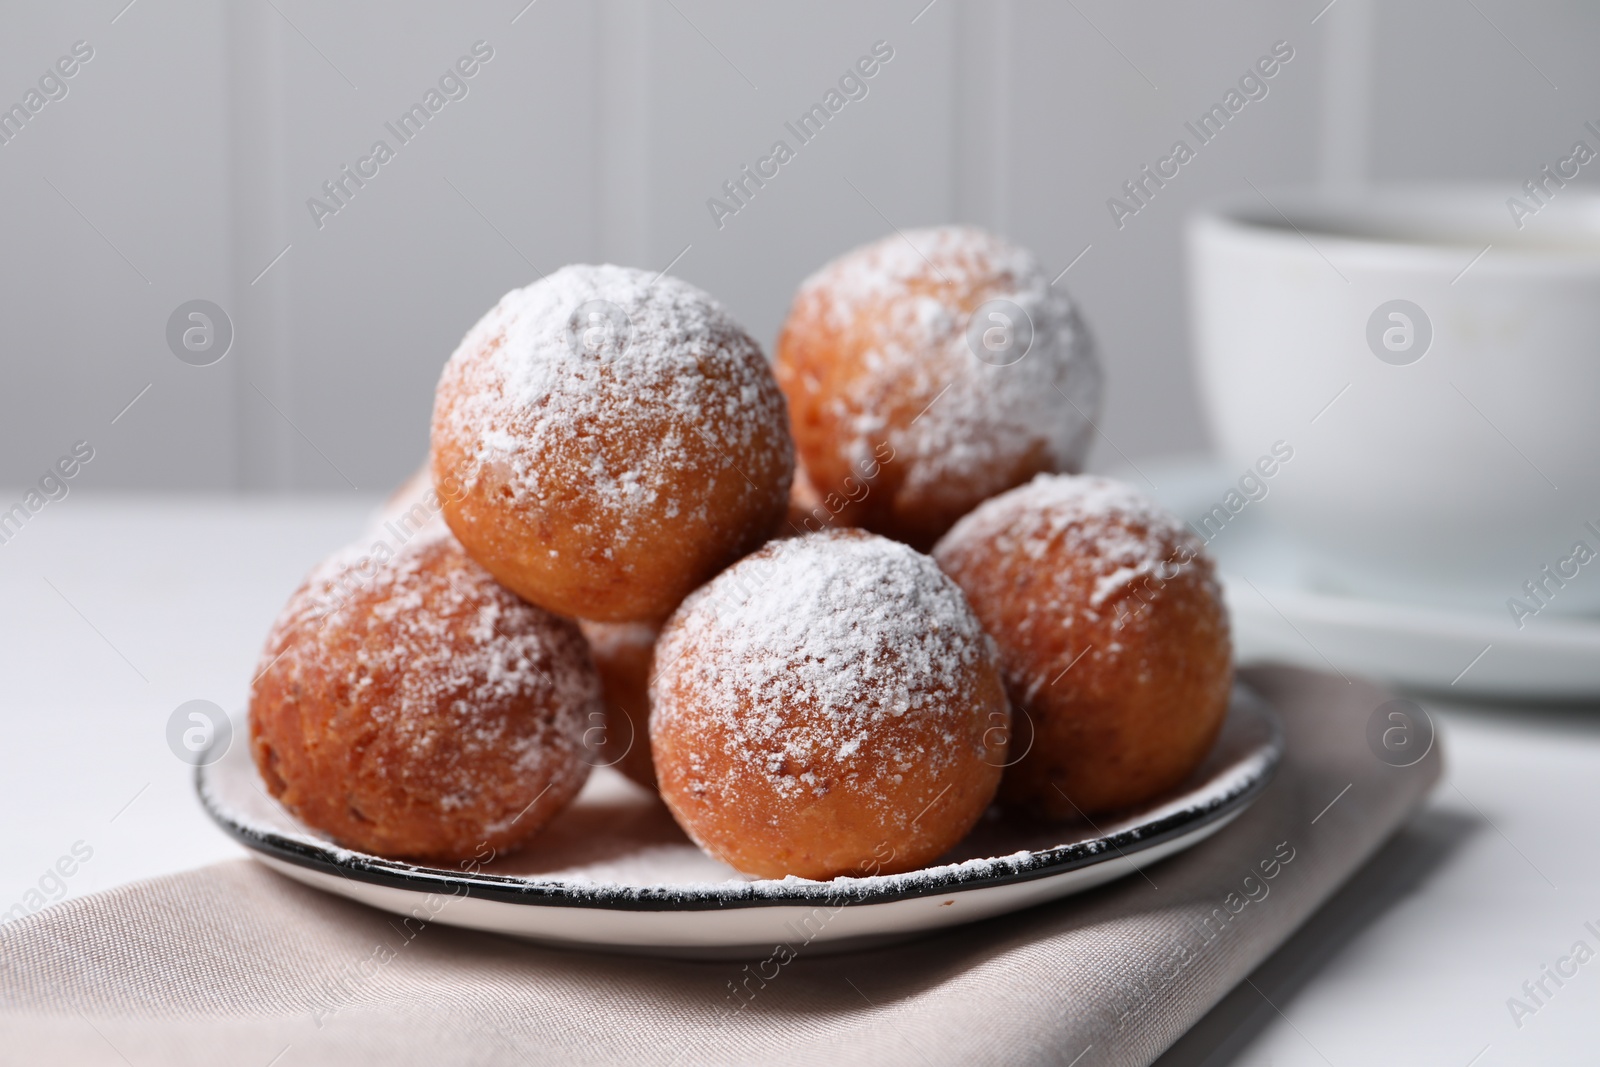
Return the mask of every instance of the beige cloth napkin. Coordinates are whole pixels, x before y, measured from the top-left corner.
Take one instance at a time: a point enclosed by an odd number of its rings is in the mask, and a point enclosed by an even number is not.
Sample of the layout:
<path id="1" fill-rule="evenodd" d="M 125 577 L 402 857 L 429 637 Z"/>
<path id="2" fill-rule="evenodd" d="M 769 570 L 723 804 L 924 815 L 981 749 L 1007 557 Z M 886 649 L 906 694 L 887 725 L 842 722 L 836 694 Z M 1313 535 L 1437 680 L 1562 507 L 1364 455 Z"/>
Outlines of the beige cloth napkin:
<path id="1" fill-rule="evenodd" d="M 1369 718 L 1391 695 L 1365 683 L 1297 669 L 1272 667 L 1242 673 L 1284 716 L 1289 752 L 1273 784 L 1238 821 L 1192 850 L 1092 893 L 891 948 L 790 961 L 743 1010 L 734 1011 L 727 984 L 743 977 L 741 963 L 671 961 L 564 951 L 435 925 L 407 941 L 391 916 L 295 884 L 248 860 L 233 861 L 72 901 L 0 929 L 0 1059 L 17 1063 L 302 1065 L 507 1063 L 754 1064 L 1148 1064 L 1280 945 L 1412 813 L 1441 772 L 1439 751 L 1406 769 L 1380 762 L 1367 740 Z"/>

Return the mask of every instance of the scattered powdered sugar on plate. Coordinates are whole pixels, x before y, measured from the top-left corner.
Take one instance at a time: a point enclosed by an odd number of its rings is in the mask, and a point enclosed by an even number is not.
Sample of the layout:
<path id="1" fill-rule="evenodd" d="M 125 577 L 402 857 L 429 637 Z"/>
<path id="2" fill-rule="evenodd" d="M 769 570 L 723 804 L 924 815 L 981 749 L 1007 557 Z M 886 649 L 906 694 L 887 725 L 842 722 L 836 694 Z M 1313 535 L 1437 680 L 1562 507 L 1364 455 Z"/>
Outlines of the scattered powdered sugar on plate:
<path id="1" fill-rule="evenodd" d="M 471 445 L 458 481 L 468 490 L 492 467 L 517 504 L 558 509 L 578 479 L 584 500 L 599 511 L 592 524 L 597 542 L 625 544 L 652 531 L 640 528 L 638 515 L 659 508 L 671 518 L 700 518 L 705 504 L 680 486 L 682 471 L 704 465 L 707 453 L 737 468 L 767 470 L 792 463 L 787 436 L 770 430 L 785 423 L 784 401 L 759 346 L 710 295 L 676 278 L 618 266 L 572 265 L 506 295 L 468 332 L 445 367 L 437 394 L 434 430 Z M 785 454 L 750 458 L 757 449 L 782 449 Z"/>
<path id="2" fill-rule="evenodd" d="M 933 736 L 952 741 L 965 730 L 973 709 L 952 697 L 964 691 L 976 663 L 995 652 L 960 590 L 929 558 L 898 542 L 850 529 L 772 542 L 691 595 L 665 627 L 655 655 L 659 671 L 652 685 L 652 731 L 680 720 L 691 730 L 713 725 L 724 755 L 786 802 L 823 794 L 831 777 L 870 790 L 873 783 L 896 778 L 913 768 L 968 755 L 962 743 L 924 745 L 909 738 Z M 691 772 L 707 773 L 694 786 L 738 804 L 738 785 L 708 773 L 699 754 L 691 755 Z M 885 727 L 908 715 L 935 726 L 894 732 Z M 867 751 L 876 752 L 881 763 L 868 763 Z"/>
<path id="3" fill-rule="evenodd" d="M 844 450 L 854 463 L 866 462 L 886 438 L 907 465 L 907 488 L 913 492 L 935 490 L 947 478 L 970 482 L 1042 449 L 1057 469 L 1078 470 L 1101 395 L 1101 374 L 1090 336 L 1069 296 L 1052 282 L 1032 253 L 975 227 L 949 226 L 898 233 L 844 255 L 805 280 L 796 298 L 796 311 L 819 312 L 835 333 L 871 330 L 850 394 L 833 401 L 850 434 Z M 1032 330 L 1032 344 L 1020 359 L 1002 366 L 978 358 L 967 340 L 969 318 L 982 304 L 999 298 L 1023 310 Z M 884 415 L 896 398 L 913 398 L 927 409 L 908 411 L 898 428 L 887 433 Z"/>

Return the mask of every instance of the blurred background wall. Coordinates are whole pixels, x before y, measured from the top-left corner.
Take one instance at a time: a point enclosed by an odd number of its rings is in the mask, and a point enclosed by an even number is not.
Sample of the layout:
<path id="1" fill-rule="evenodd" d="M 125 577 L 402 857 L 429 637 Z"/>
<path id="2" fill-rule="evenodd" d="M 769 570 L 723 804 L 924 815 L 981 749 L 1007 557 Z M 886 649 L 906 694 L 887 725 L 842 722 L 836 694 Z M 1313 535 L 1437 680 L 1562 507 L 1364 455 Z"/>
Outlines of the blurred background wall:
<path id="1" fill-rule="evenodd" d="M 1182 218 L 1194 202 L 1292 184 L 1469 178 L 1505 181 L 1508 195 L 1600 119 L 1600 6 L 1572 0 L 1334 0 L 1044 0 L 740 3 L 729 0 L 502 0 L 489 4 L 314 3 L 310 0 L 87 0 L 0 10 L 0 108 L 19 102 L 81 40 L 94 52 L 0 149 L 0 485 L 29 483 L 80 439 L 97 450 L 80 486 L 155 490 L 387 490 L 421 461 L 436 373 L 462 334 L 501 294 L 567 262 L 605 260 L 671 271 L 718 295 L 770 349 L 796 283 L 833 255 L 897 228 L 959 220 L 988 225 L 1033 248 L 1084 307 L 1109 370 L 1110 391 L 1095 466 L 1206 446 L 1188 368 L 1181 265 Z M 1255 99 L 1119 229 L 1106 202 L 1159 158 L 1278 41 L 1294 51 Z M 235 325 L 230 354 L 206 368 L 180 363 L 165 342 L 169 314 L 196 297 L 221 304 Z M 854 99 L 804 146 L 786 130 L 880 41 L 894 53 Z M 493 53 L 407 144 L 387 130 L 479 41 Z M 796 156 L 720 226 L 705 202 L 784 138 Z M 316 218 L 306 206 L 384 138 L 395 152 L 335 213 Z"/>

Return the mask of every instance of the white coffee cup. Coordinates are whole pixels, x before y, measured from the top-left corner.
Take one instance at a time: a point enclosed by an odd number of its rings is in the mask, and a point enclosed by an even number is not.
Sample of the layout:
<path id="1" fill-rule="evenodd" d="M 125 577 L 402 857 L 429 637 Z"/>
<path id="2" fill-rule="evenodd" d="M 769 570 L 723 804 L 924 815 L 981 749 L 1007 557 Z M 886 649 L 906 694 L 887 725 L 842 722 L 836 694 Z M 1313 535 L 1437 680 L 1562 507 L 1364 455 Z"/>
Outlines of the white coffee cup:
<path id="1" fill-rule="evenodd" d="M 1547 184 L 1536 213 L 1513 209 L 1507 197 L 1536 206 L 1524 190 L 1508 187 L 1405 187 L 1353 196 L 1268 191 L 1197 214 L 1189 229 L 1190 309 L 1203 402 L 1215 440 L 1231 466 L 1244 470 L 1280 440 L 1293 449 L 1258 511 L 1308 552 L 1318 584 L 1384 599 L 1500 612 L 1519 627 L 1533 615 L 1600 611 L 1600 194 Z"/>

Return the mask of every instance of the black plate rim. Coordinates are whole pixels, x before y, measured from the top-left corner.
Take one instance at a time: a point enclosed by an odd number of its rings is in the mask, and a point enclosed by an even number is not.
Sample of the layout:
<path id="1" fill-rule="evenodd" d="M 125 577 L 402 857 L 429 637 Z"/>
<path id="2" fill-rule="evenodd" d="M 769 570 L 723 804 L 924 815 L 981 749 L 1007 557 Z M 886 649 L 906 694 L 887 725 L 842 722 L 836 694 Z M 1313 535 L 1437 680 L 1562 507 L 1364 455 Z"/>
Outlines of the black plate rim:
<path id="1" fill-rule="evenodd" d="M 882 904 L 1036 880 L 1081 869 L 1117 856 L 1126 857 L 1152 849 L 1242 811 L 1272 782 L 1284 754 L 1283 728 L 1277 713 L 1257 693 L 1241 685 L 1235 690 L 1261 711 L 1269 727 L 1263 771 L 1230 790 L 1216 795 L 1198 807 L 1182 808 L 1159 820 L 1095 838 L 1028 853 L 1024 858 L 999 857 L 985 869 L 963 870 L 960 866 L 909 883 L 882 885 L 875 879 L 845 879 L 846 886 L 828 882 L 764 882 L 760 891 L 734 883 L 689 890 L 666 887 L 619 888 L 614 886 L 532 881 L 525 877 L 449 871 L 302 841 L 240 823 L 223 813 L 206 788 L 205 767 L 196 767 L 195 785 L 202 807 L 224 832 L 247 848 L 289 864 L 367 884 L 425 894 L 464 896 L 508 904 L 640 912 L 714 911 L 755 907 L 830 907 Z"/>

